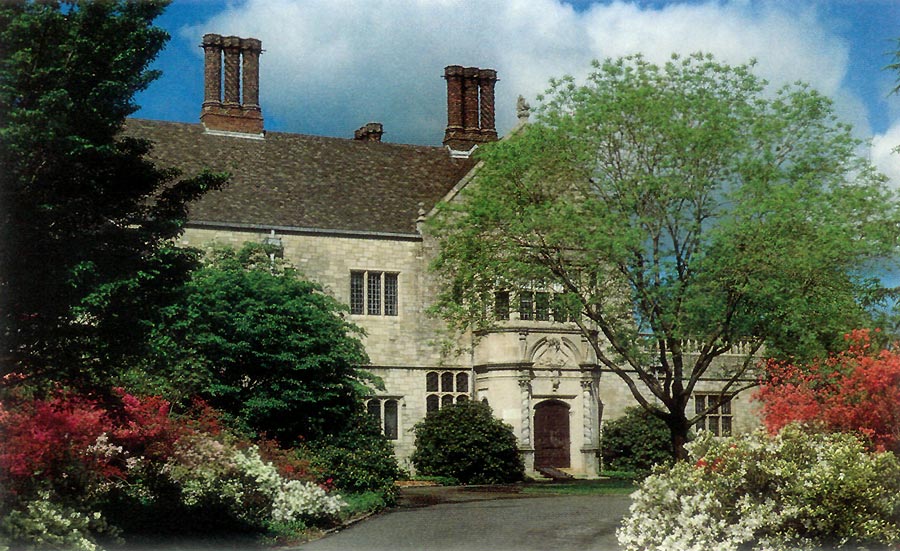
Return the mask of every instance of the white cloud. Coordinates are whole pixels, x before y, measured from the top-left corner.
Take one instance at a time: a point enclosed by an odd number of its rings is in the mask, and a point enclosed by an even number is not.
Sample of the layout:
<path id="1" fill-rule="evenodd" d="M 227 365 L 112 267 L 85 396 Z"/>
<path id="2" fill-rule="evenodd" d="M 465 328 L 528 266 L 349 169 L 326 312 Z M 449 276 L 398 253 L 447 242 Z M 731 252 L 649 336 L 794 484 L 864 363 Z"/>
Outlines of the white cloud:
<path id="1" fill-rule="evenodd" d="M 871 139 L 870 159 L 873 164 L 884 174 L 890 178 L 894 188 L 900 190 L 900 152 L 893 151 L 900 146 L 900 121 L 896 121 L 884 134 L 877 134 Z"/>
<path id="2" fill-rule="evenodd" d="M 515 123 L 515 99 L 520 93 L 531 99 L 545 89 L 549 78 L 566 74 L 585 75 L 591 59 L 613 57 L 641 52 L 654 61 L 666 60 L 672 52 L 708 51 L 730 64 L 758 59 L 757 73 L 777 84 L 801 79 L 838 100 L 838 111 L 856 125 L 868 130 L 865 113 L 857 99 L 840 87 L 848 67 L 848 46 L 826 28 L 814 8 L 789 4 L 738 1 L 672 5 L 661 9 L 644 8 L 629 2 L 600 3 L 580 12 L 558 0 L 344 0 L 250 0 L 227 9 L 200 26 L 181 30 L 181 38 L 196 45 L 204 32 L 258 37 L 266 48 L 261 63 L 261 97 L 266 120 L 286 130 L 350 137 L 354 129 L 369 121 L 383 122 L 387 141 L 439 144 L 446 124 L 445 83 L 441 77 L 444 65 L 457 64 L 497 69 L 501 80 L 497 88 L 497 126 L 501 134 Z"/>

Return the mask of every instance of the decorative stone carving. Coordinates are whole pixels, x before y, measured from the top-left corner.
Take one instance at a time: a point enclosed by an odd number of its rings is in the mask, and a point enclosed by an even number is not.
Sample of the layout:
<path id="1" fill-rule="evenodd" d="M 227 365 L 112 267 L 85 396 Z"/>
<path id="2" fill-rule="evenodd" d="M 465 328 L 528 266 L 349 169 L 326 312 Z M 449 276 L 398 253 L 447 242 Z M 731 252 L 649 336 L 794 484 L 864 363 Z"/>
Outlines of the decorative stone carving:
<path id="1" fill-rule="evenodd" d="M 521 94 L 518 97 L 516 106 L 517 110 L 517 116 L 520 122 L 525 122 L 529 120 L 530 114 L 530 110 L 531 108 L 529 104 Z"/>
<path id="2" fill-rule="evenodd" d="M 572 357 L 570 352 L 560 339 L 556 338 L 548 338 L 535 352 L 533 361 L 535 366 L 547 369 L 554 369 L 559 370 L 566 365 L 577 365 Z"/>
<path id="3" fill-rule="evenodd" d="M 582 424 L 583 428 L 583 436 L 585 445 L 592 445 L 594 441 L 593 434 L 594 407 L 593 406 L 593 384 L 592 380 L 587 379 L 581 381 L 582 392 L 583 414 Z"/>
<path id="4" fill-rule="evenodd" d="M 520 388 L 521 404 L 521 426 L 520 443 L 523 447 L 528 448 L 532 447 L 531 430 L 531 397 L 532 391 L 530 378 L 524 377 L 517 380 Z"/>

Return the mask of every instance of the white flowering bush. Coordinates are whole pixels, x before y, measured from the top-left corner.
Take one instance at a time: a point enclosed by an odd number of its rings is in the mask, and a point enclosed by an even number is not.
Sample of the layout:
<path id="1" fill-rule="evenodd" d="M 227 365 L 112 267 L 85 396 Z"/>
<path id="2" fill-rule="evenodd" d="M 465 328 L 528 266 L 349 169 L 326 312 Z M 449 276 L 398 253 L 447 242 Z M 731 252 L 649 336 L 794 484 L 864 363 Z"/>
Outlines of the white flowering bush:
<path id="1" fill-rule="evenodd" d="M 37 499 L 30 501 L 21 509 L 13 510 L 1 521 L 3 534 L 11 542 L 25 545 L 32 549 L 62 549 L 74 551 L 96 551 L 100 549 L 95 540 L 95 535 L 105 534 L 115 537 L 115 530 L 108 526 L 100 512 L 86 513 L 51 500 L 49 494 L 45 492 Z M 1 541 L 0 549 L 6 549 Z"/>
<path id="2" fill-rule="evenodd" d="M 277 522 L 288 523 L 303 519 L 331 518 L 337 515 L 346 504 L 339 496 L 328 496 L 324 489 L 313 483 L 294 480 L 283 482 L 274 498 L 272 508 L 272 519 Z"/>
<path id="3" fill-rule="evenodd" d="M 633 504 L 617 535 L 621 546 L 627 551 L 678 550 L 757 551 L 895 545 L 900 543 L 900 461 L 891 453 L 869 453 L 856 437 L 848 434 L 814 434 L 790 425 L 774 436 L 759 432 L 741 437 L 717 438 L 704 432 L 689 447 L 690 459 L 656 471 L 644 481 L 633 495 Z"/>
<path id="4" fill-rule="evenodd" d="M 221 443 L 207 436 L 196 436 L 177 448 L 163 469 L 163 473 L 180 488 L 182 502 L 188 507 L 225 509 L 232 517 L 252 526 L 263 527 L 275 522 L 284 524 L 303 523 L 335 517 L 346 504 L 339 496 L 330 496 L 315 483 L 284 479 L 273 464 L 263 459 L 255 446 L 240 450 Z"/>

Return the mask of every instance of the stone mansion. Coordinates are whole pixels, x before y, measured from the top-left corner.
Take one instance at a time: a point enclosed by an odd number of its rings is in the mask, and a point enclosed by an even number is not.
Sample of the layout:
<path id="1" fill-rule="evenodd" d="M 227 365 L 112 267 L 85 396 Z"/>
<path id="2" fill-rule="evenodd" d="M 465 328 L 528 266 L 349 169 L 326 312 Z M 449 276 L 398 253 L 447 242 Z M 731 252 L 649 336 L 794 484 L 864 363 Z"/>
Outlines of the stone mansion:
<path id="1" fill-rule="evenodd" d="M 402 464 L 413 451 L 414 437 L 410 429 L 430 411 L 464 400 L 485 401 L 515 432 L 529 472 L 547 466 L 588 477 L 598 475 L 601 419 L 615 418 L 636 402 L 618 376 L 600 367 L 574 324 L 555 317 L 545 292 L 508 296 L 504 319 L 468 353 L 454 358 L 443 357 L 439 342 L 444 323 L 426 313 L 439 284 L 428 268 L 436 247 L 423 228 L 439 201 L 452 201 L 479 169 L 471 154 L 480 144 L 498 139 L 494 123 L 496 71 L 450 65 L 443 70 L 447 88 L 447 121 L 442 148 L 381 142 L 383 127 L 378 123 L 366 123 L 346 139 L 265 131 L 259 96 L 260 41 L 209 34 L 203 37 L 205 92 L 199 124 L 128 119 L 126 133 L 154 141 L 153 158 L 159 165 L 176 167 L 188 176 L 205 168 L 231 173 L 230 184 L 209 193 L 192 206 L 183 244 L 200 247 L 216 242 L 237 247 L 246 241 L 274 243 L 290 263 L 350 308 L 350 320 L 366 330 L 365 344 L 371 363 L 366 369 L 382 378 L 386 387 L 366 404 L 370 413 L 378 417 Z M 707 417 L 706 427 L 719 433 L 742 432 L 759 424 L 746 395 L 738 395 Z M 704 408 L 711 394 L 695 394 L 696 407 Z M 710 379 L 699 387 L 711 393 L 722 383 Z"/>

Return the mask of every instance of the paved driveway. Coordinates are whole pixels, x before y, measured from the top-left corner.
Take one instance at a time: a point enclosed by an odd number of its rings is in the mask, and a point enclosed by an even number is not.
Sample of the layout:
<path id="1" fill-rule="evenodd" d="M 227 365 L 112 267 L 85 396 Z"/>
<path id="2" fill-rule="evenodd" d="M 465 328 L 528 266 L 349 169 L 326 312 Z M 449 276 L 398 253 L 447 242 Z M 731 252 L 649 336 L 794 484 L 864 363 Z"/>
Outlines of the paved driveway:
<path id="1" fill-rule="evenodd" d="M 478 495 L 467 501 L 458 499 L 429 506 L 394 509 L 319 540 L 300 546 L 297 551 L 383 551 L 391 550 L 442 551 L 446 550 L 537 551 L 599 551 L 616 550 L 615 530 L 631 503 L 627 495 L 557 496 L 553 497 L 491 496 Z"/>

